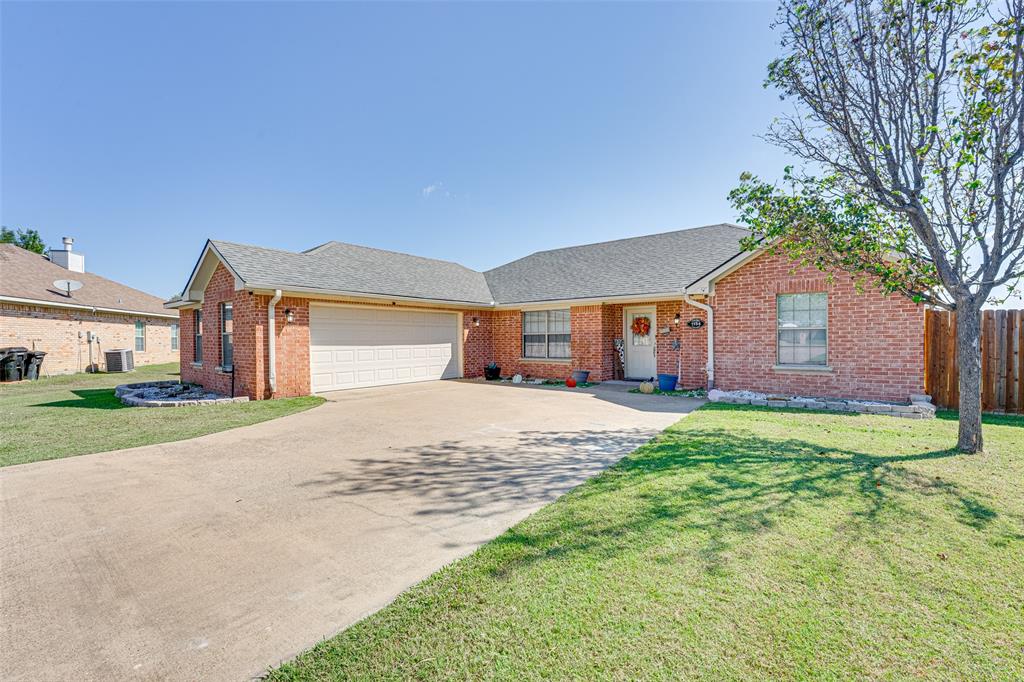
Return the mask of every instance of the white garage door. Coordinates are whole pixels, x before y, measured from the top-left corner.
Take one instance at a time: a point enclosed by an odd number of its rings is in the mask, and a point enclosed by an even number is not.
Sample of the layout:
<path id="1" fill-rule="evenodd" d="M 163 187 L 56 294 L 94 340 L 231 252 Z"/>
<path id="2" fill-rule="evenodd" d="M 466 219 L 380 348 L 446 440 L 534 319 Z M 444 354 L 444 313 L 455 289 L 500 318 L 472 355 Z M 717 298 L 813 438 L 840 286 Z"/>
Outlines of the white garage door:
<path id="1" fill-rule="evenodd" d="M 313 392 L 319 392 L 460 377 L 458 343 L 458 315 L 454 313 L 425 312 L 384 308 L 311 305 L 310 310 L 310 332 L 311 384 Z"/>

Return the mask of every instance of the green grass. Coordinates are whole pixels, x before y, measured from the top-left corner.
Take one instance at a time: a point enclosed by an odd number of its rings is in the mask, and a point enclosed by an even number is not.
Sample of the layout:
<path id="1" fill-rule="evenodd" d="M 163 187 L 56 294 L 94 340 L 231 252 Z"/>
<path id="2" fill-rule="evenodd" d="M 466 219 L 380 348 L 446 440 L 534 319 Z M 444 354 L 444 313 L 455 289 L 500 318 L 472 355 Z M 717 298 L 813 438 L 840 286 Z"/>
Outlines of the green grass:
<path id="1" fill-rule="evenodd" d="M 987 453 L 970 457 L 948 449 L 956 440 L 955 415 L 928 421 L 708 404 L 605 473 L 583 485 L 478 550 L 404 593 L 391 605 L 269 674 L 272 680 L 335 679 L 650 679 L 673 680 L 1024 679 L 1024 420 L 1005 416 L 986 419 Z"/>
<path id="2" fill-rule="evenodd" d="M 680 397 L 699 398 L 703 399 L 707 397 L 707 391 L 703 389 L 694 389 L 674 390 L 664 391 L 656 387 L 652 391 L 651 395 L 659 395 Z M 629 390 L 630 393 L 642 393 L 639 388 L 634 388 Z"/>
<path id="3" fill-rule="evenodd" d="M 207 406 L 164 408 L 125 407 L 114 395 L 114 387 L 119 384 L 172 379 L 178 379 L 178 364 L 143 366 L 128 374 L 84 374 L 64 375 L 16 384 L 0 385 L 0 420 L 3 436 L 0 440 L 0 466 L 4 466 L 185 439 L 267 420 L 308 409 L 323 402 L 321 398 L 307 397 Z"/>
<path id="4" fill-rule="evenodd" d="M 566 380 L 559 380 L 549 379 L 545 380 L 543 385 L 554 386 L 566 386 Z M 600 384 L 602 382 L 591 382 L 587 382 L 577 383 L 576 386 L 578 388 L 587 388 L 595 386 Z"/>

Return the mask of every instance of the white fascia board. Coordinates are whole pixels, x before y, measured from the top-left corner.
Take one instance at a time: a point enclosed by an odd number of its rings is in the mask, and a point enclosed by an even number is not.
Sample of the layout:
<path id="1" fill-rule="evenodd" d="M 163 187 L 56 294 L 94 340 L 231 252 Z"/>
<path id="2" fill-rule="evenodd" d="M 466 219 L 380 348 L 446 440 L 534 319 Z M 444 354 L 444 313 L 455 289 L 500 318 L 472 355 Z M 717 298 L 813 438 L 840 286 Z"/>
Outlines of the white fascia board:
<path id="1" fill-rule="evenodd" d="M 685 292 L 690 295 L 702 295 L 709 296 L 714 294 L 714 282 L 732 273 L 764 252 L 767 247 L 762 247 L 755 250 L 742 252 L 738 254 L 701 278 L 686 287 Z"/>
<path id="2" fill-rule="evenodd" d="M 187 299 L 194 302 L 202 302 L 204 290 L 215 269 L 215 266 L 207 266 L 207 259 L 213 257 L 227 269 L 234 278 L 236 291 L 244 288 L 244 281 L 216 248 L 212 241 L 208 239 L 199 258 L 196 263 L 182 294 Z M 204 277 L 203 281 L 199 281 L 200 277 Z"/>
<path id="3" fill-rule="evenodd" d="M 682 292 L 668 292 L 666 293 L 645 295 L 641 294 L 571 299 L 496 304 L 494 309 L 503 310 L 533 310 L 556 309 L 568 307 L 605 304 L 645 303 L 650 302 L 681 300 Z"/>
<path id="4" fill-rule="evenodd" d="M 0 295 L 0 301 L 8 302 L 17 304 L 80 310 L 88 311 L 136 316 L 156 317 L 170 319 L 176 319 L 180 316 L 176 314 L 120 309 L 82 304 L 76 304 L 6 296 Z"/>
<path id="5" fill-rule="evenodd" d="M 357 302 L 366 302 L 377 303 L 383 301 L 400 301 L 406 303 L 413 303 L 425 306 L 464 309 L 487 309 L 495 307 L 493 303 L 484 303 L 422 298 L 403 296 L 339 290 L 331 290 L 307 287 L 286 286 L 269 284 L 246 284 L 244 289 L 263 295 L 273 295 L 276 290 L 281 290 L 285 296 L 304 298 L 321 298 L 327 300 L 347 300 Z"/>

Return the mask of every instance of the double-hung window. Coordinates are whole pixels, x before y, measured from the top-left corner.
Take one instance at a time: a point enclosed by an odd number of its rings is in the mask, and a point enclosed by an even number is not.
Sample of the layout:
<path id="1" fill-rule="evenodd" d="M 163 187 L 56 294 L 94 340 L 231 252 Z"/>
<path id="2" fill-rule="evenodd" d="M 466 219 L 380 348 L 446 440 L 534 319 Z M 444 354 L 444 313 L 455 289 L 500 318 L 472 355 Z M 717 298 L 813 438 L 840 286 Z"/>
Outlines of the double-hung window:
<path id="1" fill-rule="evenodd" d="M 170 326 L 170 346 L 171 350 L 175 351 L 179 350 L 179 323 L 172 323 Z"/>
<path id="2" fill-rule="evenodd" d="M 523 327 L 522 350 L 524 358 L 560 359 L 569 359 L 571 355 L 570 312 L 567 308 L 562 310 L 528 311 L 523 313 Z"/>
<path id="3" fill-rule="evenodd" d="M 777 360 L 779 365 L 823 366 L 827 365 L 827 293 L 802 293 L 777 295 Z"/>
<path id="4" fill-rule="evenodd" d="M 134 350 L 137 352 L 144 352 L 146 347 L 145 327 L 145 323 L 141 321 L 135 321 L 134 344 Z"/>
<path id="5" fill-rule="evenodd" d="M 220 304 L 221 322 L 221 367 L 225 369 L 231 369 L 233 365 L 233 338 L 232 303 L 228 302 L 224 302 Z"/>
<path id="6" fill-rule="evenodd" d="M 203 354 L 202 342 L 203 334 L 202 310 L 196 308 L 193 312 L 194 346 L 194 351 L 193 362 L 202 364 Z"/>

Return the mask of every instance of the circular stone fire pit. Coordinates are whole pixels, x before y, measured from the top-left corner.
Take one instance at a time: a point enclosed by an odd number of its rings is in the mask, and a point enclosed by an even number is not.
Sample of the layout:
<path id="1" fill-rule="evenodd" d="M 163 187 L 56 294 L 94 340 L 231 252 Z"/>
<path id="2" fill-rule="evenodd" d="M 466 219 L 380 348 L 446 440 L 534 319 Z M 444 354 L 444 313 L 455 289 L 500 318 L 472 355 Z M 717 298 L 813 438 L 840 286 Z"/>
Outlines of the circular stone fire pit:
<path id="1" fill-rule="evenodd" d="M 173 381 L 157 381 L 122 385 L 115 387 L 115 394 L 125 405 L 143 407 L 175 407 L 246 402 L 250 399 L 245 396 L 232 398 L 206 389 L 201 386 Z"/>

